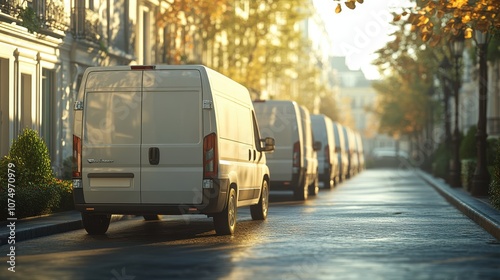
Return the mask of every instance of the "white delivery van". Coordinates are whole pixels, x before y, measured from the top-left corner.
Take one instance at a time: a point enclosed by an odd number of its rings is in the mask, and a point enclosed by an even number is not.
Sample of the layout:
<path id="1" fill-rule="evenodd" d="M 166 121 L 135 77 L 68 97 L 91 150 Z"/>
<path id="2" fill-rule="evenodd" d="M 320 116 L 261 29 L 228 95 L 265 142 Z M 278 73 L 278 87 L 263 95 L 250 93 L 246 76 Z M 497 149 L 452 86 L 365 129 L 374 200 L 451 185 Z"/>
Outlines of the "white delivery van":
<path id="1" fill-rule="evenodd" d="M 327 116 L 320 114 L 311 115 L 311 122 L 313 134 L 315 140 L 321 142 L 322 149 L 317 152 L 318 166 L 318 175 L 319 181 L 323 186 L 323 188 L 332 189 L 339 181 L 339 172 L 338 159 L 335 150 L 336 147 L 333 124 L 332 120 Z"/>
<path id="2" fill-rule="evenodd" d="M 334 122 L 333 123 L 334 134 L 335 140 L 335 151 L 337 155 L 339 168 L 339 182 L 341 182 L 347 178 L 348 174 L 348 162 L 349 158 L 346 147 L 346 143 L 345 137 L 343 131 L 343 127 L 340 123 Z"/>
<path id="3" fill-rule="evenodd" d="M 309 195 L 317 195 L 319 190 L 318 177 L 318 168 L 317 151 L 321 149 L 321 143 L 314 140 L 311 124 L 311 121 L 309 111 L 305 106 L 299 106 L 300 108 L 301 117 L 303 132 L 304 151 L 303 155 L 306 168 L 306 179 L 309 183 Z"/>
<path id="4" fill-rule="evenodd" d="M 267 156 L 267 164 L 272 174 L 271 183 L 273 190 L 292 190 L 295 200 L 307 200 L 309 192 L 308 187 L 310 183 L 306 175 L 307 170 L 303 155 L 305 152 L 303 130 L 299 106 L 296 102 L 288 100 L 258 100 L 253 103 L 262 135 L 268 137 L 272 137 L 276 142 L 275 152 Z"/>
<path id="5" fill-rule="evenodd" d="M 348 158 L 348 172 L 346 178 L 350 178 L 357 174 L 358 166 L 358 158 L 355 150 L 356 148 L 356 142 L 352 129 L 348 127 L 343 126 L 343 130 L 345 142 L 345 148 L 347 152 Z"/>
<path id="6" fill-rule="evenodd" d="M 204 66 L 188 65 L 158 65 L 147 66 L 90 67 L 85 71 L 75 105 L 73 151 L 76 167 L 73 173 L 74 200 L 76 209 L 82 212 L 83 225 L 89 234 L 102 234 L 107 231 L 111 214 L 127 214 L 142 215 L 149 219 L 157 218 L 159 214 L 204 214 L 213 217 L 216 234 L 233 234 L 235 230 L 237 207 L 250 206 L 252 219 L 262 220 L 267 218 L 270 175 L 264 152 L 274 151 L 274 138 L 261 139 L 252 103 L 246 88 L 230 79 Z"/>

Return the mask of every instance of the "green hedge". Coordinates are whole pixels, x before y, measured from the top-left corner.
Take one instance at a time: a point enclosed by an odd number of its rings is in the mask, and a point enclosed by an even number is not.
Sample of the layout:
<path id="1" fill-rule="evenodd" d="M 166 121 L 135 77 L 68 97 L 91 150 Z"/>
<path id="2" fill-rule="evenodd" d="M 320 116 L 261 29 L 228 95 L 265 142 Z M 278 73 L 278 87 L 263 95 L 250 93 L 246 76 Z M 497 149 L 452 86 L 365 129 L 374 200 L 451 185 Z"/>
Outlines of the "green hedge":
<path id="1" fill-rule="evenodd" d="M 476 135 L 477 131 L 477 127 L 478 126 L 474 125 L 469 128 L 469 129 L 466 134 L 463 138 L 460 144 L 460 158 L 463 159 L 473 159 L 477 158 Z"/>
<path id="2" fill-rule="evenodd" d="M 496 157 L 496 159 L 493 166 L 493 171 L 491 174 L 491 180 L 489 192 L 490 192 L 490 200 L 493 206 L 498 209 L 500 210 L 500 142 L 497 141 L 497 145 L 496 146 L 497 148 L 495 153 Z"/>
<path id="3" fill-rule="evenodd" d="M 446 143 L 441 143 L 438 147 L 433 156 L 434 160 L 432 166 L 432 171 L 434 176 L 442 178 L 446 180 L 448 178 L 449 172 L 449 164 L 451 156 L 450 153 L 450 147 L 445 144 Z"/>
<path id="4" fill-rule="evenodd" d="M 15 201 L 15 211 L 11 217 L 22 218 L 41 215 L 63 210 L 74 209 L 72 197 L 71 181 L 63 181 L 55 178 L 52 171 L 50 159 L 47 147 L 36 131 L 29 129 L 25 129 L 13 143 L 8 155 L 0 159 L 0 199 L 2 207 L 0 207 L 0 219 L 5 220 L 9 217 L 8 208 L 8 198 Z M 11 185 L 9 185 L 9 173 L 11 177 Z M 9 186 L 11 190 L 9 194 Z"/>

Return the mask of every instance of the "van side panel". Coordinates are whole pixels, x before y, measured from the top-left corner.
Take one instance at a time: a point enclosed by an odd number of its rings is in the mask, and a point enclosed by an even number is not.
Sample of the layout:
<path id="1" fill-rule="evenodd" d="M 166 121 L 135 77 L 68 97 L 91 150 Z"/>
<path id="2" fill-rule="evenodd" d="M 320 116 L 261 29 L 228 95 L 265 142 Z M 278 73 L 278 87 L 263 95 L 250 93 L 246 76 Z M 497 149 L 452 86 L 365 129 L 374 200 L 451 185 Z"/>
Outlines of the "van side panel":
<path id="1" fill-rule="evenodd" d="M 141 93 L 140 88 L 141 74 L 121 71 L 109 72 L 96 71 L 89 73 L 85 87 L 83 131 L 82 179 L 85 203 L 140 203 L 140 162 L 141 120 Z M 124 75 L 127 79 L 123 79 Z"/>
<path id="2" fill-rule="evenodd" d="M 141 159 L 142 164 L 141 191 L 141 203 L 178 204 L 202 204 L 203 159 L 202 136 L 202 82 L 199 70 L 185 70 L 164 70 L 144 71 L 142 122 L 142 136 Z M 158 157 L 158 162 L 153 161 L 152 157 Z"/>
<path id="3" fill-rule="evenodd" d="M 242 103 L 235 100 L 231 100 L 223 95 L 215 94 L 215 103 L 217 115 L 219 132 L 219 141 L 220 145 L 219 149 L 221 178 L 228 177 L 231 172 L 237 173 L 238 196 L 238 200 L 246 200 L 255 198 L 259 192 L 257 191 L 260 187 L 256 182 L 256 175 L 255 173 L 256 167 L 254 162 L 258 153 L 254 147 L 254 137 L 251 111 L 247 104 Z"/>

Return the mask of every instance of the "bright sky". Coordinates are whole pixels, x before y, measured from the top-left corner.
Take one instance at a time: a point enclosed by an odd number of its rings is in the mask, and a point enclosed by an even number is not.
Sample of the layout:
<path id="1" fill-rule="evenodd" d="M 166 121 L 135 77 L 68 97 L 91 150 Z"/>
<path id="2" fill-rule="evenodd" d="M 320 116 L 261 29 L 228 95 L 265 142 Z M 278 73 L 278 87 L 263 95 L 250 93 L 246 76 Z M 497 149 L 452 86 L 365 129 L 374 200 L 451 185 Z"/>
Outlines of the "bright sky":
<path id="1" fill-rule="evenodd" d="M 395 31 L 395 27 L 390 24 L 393 18 L 391 11 L 394 11 L 394 7 L 400 7 L 406 1 L 398 0 L 364 0 L 364 4 L 358 4 L 355 10 L 348 9 L 342 2 L 342 12 L 338 14 L 335 13 L 335 8 L 338 2 L 330 0 L 312 0 L 316 6 L 318 11 L 325 21 L 326 27 L 331 36 L 333 45 L 332 55 L 337 56 L 345 56 L 348 65 L 351 70 L 356 70 L 361 69 L 368 79 L 377 79 L 379 76 L 377 69 L 371 63 L 375 57 L 375 51 L 385 46 L 388 41 L 392 40 L 389 35 Z"/>

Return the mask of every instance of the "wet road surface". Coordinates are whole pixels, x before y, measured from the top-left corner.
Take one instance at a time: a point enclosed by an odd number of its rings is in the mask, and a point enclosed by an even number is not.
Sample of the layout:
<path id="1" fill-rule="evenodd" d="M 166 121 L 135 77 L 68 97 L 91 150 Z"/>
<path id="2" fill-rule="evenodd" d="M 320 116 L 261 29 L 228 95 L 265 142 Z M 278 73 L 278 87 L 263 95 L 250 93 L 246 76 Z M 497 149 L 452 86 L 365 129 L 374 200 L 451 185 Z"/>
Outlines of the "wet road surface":
<path id="1" fill-rule="evenodd" d="M 164 216 L 162 221 L 144 221 L 140 218 L 113 223 L 105 236 L 89 236 L 82 230 L 19 242 L 16 247 L 16 273 L 8 272 L 6 262 L 0 273 L 0 279 L 224 279 L 500 279 L 500 244 L 489 234 L 449 204 L 431 187 L 410 171 L 388 170 L 366 170 L 331 191 L 322 190 L 317 197 L 304 202 L 291 201 L 291 194 L 272 192 L 268 221 L 252 221 L 248 208 L 239 208 L 237 229 L 234 236 L 216 236 L 211 218 L 203 216 Z M 4 256 L 8 246 L 1 246 L 0 250 Z"/>

